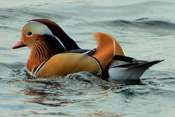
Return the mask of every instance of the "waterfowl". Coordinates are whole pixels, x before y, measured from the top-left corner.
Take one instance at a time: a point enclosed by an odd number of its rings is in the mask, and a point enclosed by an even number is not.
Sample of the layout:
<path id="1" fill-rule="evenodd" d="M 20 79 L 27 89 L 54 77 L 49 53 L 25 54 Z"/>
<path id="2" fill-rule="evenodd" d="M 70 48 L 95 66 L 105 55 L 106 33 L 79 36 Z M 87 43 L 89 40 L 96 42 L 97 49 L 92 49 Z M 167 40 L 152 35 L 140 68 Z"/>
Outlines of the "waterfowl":
<path id="1" fill-rule="evenodd" d="M 107 34 L 99 32 L 94 34 L 94 37 L 97 42 L 97 48 L 90 50 L 85 49 L 81 49 L 75 42 L 75 41 L 68 36 L 59 25 L 54 22 L 50 20 L 44 19 L 35 19 L 27 22 L 23 27 L 21 33 L 21 38 L 19 42 L 12 47 L 12 49 L 15 49 L 27 46 L 30 48 L 30 54 L 27 63 L 26 67 L 29 74 L 37 78 L 55 78 L 61 76 L 66 76 L 67 74 L 74 73 L 82 71 L 86 71 L 94 73 L 101 76 L 103 78 L 110 78 L 116 80 L 139 80 L 140 76 L 151 66 L 162 61 L 162 60 L 149 61 L 145 61 L 137 60 L 133 58 L 125 56 L 123 51 L 121 47 L 115 39 L 111 36 Z"/>

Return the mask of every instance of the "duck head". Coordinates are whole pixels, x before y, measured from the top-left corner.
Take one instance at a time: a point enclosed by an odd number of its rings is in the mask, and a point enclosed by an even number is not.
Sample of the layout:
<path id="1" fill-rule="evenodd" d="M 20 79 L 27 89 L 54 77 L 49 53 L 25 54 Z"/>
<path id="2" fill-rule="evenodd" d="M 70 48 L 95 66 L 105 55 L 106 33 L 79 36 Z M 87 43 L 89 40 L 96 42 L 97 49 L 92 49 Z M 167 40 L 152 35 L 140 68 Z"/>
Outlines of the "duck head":
<path id="1" fill-rule="evenodd" d="M 34 69 L 38 67 L 41 63 L 47 60 L 53 56 L 53 55 L 64 52 L 68 50 L 77 49 L 79 49 L 78 45 L 60 28 L 57 24 L 52 21 L 45 19 L 35 19 L 27 22 L 23 27 L 21 33 L 21 38 L 19 42 L 13 46 L 12 45 L 12 49 L 15 49 L 27 46 L 30 48 L 30 55 L 27 64 L 27 68 L 30 72 Z"/>
<path id="2" fill-rule="evenodd" d="M 26 46 L 26 43 L 24 42 L 30 42 L 31 40 L 31 38 L 35 38 L 40 35 L 48 35 L 53 37 L 61 44 L 64 49 L 69 50 L 76 49 L 80 49 L 76 43 L 65 33 L 61 27 L 54 22 L 50 20 L 44 19 L 34 19 L 29 21 L 23 26 L 21 33 L 22 33 L 22 35 L 21 40 L 17 44 L 12 47 L 12 49 L 14 49 Z"/>

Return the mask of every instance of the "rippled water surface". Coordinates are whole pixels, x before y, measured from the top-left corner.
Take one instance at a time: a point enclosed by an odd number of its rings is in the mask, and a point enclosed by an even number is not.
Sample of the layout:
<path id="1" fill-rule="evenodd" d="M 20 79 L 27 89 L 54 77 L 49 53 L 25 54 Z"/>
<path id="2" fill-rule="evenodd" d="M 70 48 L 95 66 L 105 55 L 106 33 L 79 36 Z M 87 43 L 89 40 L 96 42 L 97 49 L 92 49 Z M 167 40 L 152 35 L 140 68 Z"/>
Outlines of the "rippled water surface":
<path id="1" fill-rule="evenodd" d="M 159 117 L 171 117 L 175 116 L 175 62 L 175 1 L 173 0 L 99 0 L 49 0 L 51 1 L 45 0 L 40 1 L 34 0 L 27 1 L 19 0 L 0 0 L 1 5 L 0 8 L 0 110 L 1 116 L 53 116 L 53 115 L 70 117 L 75 116 L 90 116 L 94 117 L 98 116 L 111 117 L 150 117 L 154 116 Z M 142 76 L 140 81 L 134 82 L 119 82 L 121 83 L 108 82 L 100 79 L 88 72 L 82 72 L 69 75 L 65 77 L 54 79 L 31 79 L 26 74 L 25 67 L 29 54 L 29 49 L 25 48 L 14 50 L 9 49 L 20 39 L 20 32 L 24 23 L 29 20 L 37 18 L 44 18 L 52 20 L 59 24 L 78 44 L 81 47 L 91 49 L 96 47 L 92 34 L 95 32 L 104 32 L 113 36 L 121 45 L 126 55 L 139 59 L 150 60 L 165 59 L 165 61 L 152 67 Z"/>

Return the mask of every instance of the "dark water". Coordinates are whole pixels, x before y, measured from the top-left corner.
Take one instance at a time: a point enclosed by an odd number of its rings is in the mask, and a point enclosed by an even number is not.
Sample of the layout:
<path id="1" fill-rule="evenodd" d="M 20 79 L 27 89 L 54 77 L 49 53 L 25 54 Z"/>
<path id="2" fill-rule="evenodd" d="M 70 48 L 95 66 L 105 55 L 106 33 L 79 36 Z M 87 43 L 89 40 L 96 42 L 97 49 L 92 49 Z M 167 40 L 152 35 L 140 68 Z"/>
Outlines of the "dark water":
<path id="1" fill-rule="evenodd" d="M 13 1 L 8 0 L 4 1 L 1 1 L 0 14 L 0 110 L 1 116 L 51 116 L 55 115 L 72 117 L 73 116 L 91 116 L 126 117 L 150 117 L 154 116 L 159 117 L 171 117 L 175 116 L 175 66 L 174 55 L 175 47 L 175 1 L 167 0 L 168 1 L 158 0 L 135 0 L 131 1 L 127 0 L 124 1 L 120 0 L 89 0 L 85 1 L 79 0 L 65 0 L 37 1 L 33 0 L 29 1 Z M 20 38 L 20 31 L 24 23 L 29 20 L 36 18 L 45 18 L 50 19 L 56 22 L 83 48 L 93 48 L 97 46 L 93 39 L 92 34 L 96 32 L 104 32 L 113 36 L 121 45 L 126 55 L 140 59 L 148 60 L 165 59 L 165 61 L 151 68 L 142 76 L 140 81 L 134 82 L 106 82 L 87 72 L 82 72 L 55 79 L 29 79 L 25 71 L 25 67 L 29 54 L 29 49 L 25 48 L 16 50 L 10 50 L 11 46 L 15 44 Z"/>

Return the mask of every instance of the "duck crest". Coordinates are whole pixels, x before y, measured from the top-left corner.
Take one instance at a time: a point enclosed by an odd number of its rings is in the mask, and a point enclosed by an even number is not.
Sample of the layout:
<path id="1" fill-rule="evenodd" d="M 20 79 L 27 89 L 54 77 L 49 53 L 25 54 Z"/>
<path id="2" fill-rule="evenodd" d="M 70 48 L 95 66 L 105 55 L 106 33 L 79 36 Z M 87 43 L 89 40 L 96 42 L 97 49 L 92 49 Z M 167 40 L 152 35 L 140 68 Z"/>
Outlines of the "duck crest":
<path id="1" fill-rule="evenodd" d="M 46 25 L 52 32 L 56 37 L 60 39 L 60 40 L 64 45 L 67 50 L 77 49 L 81 49 L 80 48 L 75 42 L 75 41 L 68 36 L 61 27 L 54 22 L 50 20 L 44 19 L 34 19 L 29 21 L 35 21 Z"/>

